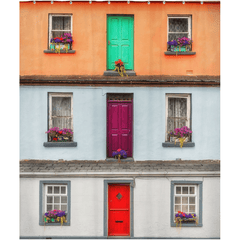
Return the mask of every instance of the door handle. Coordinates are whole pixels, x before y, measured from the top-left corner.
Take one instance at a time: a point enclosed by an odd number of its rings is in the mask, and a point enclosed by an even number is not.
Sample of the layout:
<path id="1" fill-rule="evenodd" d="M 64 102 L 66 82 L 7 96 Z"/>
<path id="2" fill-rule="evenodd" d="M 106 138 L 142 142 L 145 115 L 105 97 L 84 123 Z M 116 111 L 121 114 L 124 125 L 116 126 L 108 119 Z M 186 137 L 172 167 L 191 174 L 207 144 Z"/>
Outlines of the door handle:
<path id="1" fill-rule="evenodd" d="M 110 45 L 110 40 L 108 40 L 108 45 Z"/>

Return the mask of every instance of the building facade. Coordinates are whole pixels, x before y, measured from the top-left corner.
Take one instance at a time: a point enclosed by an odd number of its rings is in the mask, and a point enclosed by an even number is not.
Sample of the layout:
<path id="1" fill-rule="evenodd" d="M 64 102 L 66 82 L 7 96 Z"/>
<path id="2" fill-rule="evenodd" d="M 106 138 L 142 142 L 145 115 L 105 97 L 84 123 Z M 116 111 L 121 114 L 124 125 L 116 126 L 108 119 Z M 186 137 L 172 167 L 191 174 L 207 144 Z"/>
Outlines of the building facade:
<path id="1" fill-rule="evenodd" d="M 25 239 L 62 239 L 107 238 L 111 237 L 175 239 L 191 238 L 220 239 L 220 1 L 161 1 L 140 2 L 114 1 L 20 1 L 20 238 Z M 169 132 L 186 125 L 192 132 L 182 147 L 170 137 Z M 73 135 L 69 140 L 56 141 L 46 132 L 53 127 L 72 129 Z M 183 37 L 193 39 L 188 51 L 174 51 L 166 42 Z M 55 222 L 45 222 L 44 217 L 45 212 L 56 209 L 66 211 L 66 220 L 63 224 Z M 178 211 L 196 215 L 197 221 L 177 224 L 175 217 Z M 114 69 L 117 59 L 123 60 L 127 76 L 121 77 Z M 127 157 L 119 161 L 112 157 L 113 152 L 120 148 L 126 151 Z M 53 38 L 68 36 L 70 33 L 73 41 L 53 44 Z"/>

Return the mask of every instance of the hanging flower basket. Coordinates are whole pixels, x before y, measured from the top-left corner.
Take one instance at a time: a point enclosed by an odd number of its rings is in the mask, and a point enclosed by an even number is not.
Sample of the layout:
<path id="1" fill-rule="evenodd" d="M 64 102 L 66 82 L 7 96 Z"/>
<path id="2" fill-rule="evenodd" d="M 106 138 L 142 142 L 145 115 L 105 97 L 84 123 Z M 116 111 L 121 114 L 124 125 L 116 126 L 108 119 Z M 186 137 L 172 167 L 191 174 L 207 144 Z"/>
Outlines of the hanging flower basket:
<path id="1" fill-rule="evenodd" d="M 49 211 L 44 214 L 44 223 L 61 223 L 61 226 L 62 224 L 67 222 L 66 217 L 65 211 L 57 210 L 51 210 L 53 211 Z"/>

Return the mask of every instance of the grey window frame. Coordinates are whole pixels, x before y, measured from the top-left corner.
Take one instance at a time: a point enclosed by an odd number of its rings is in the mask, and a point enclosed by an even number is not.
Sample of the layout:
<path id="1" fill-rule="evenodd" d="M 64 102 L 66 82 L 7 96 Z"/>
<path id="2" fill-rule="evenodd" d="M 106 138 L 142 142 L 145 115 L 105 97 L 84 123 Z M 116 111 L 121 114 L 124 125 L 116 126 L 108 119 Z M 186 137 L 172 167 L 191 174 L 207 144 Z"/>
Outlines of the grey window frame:
<path id="1" fill-rule="evenodd" d="M 203 226 L 202 219 L 202 206 L 203 188 L 203 182 L 201 181 L 183 181 L 179 180 L 177 181 L 171 181 L 171 199 L 170 201 L 171 205 L 170 215 L 171 213 L 170 219 L 170 223 L 171 227 L 176 227 L 176 223 L 174 223 L 174 216 L 173 218 L 174 212 L 174 189 L 175 185 L 195 185 L 197 186 L 198 196 L 198 212 L 197 216 L 198 220 L 198 224 L 197 225 L 194 223 L 182 223 L 181 227 L 201 227 Z"/>
<path id="2" fill-rule="evenodd" d="M 63 223 L 63 226 L 70 226 L 71 214 L 71 181 L 65 180 L 40 180 L 39 185 L 39 225 L 42 226 L 61 226 L 61 223 L 44 223 L 43 218 L 44 211 L 45 209 L 43 205 L 43 199 L 45 196 L 45 186 L 48 185 L 58 184 L 61 185 L 66 185 L 67 187 L 67 194 L 68 198 L 67 207 L 68 211 L 67 216 L 67 223 Z"/>

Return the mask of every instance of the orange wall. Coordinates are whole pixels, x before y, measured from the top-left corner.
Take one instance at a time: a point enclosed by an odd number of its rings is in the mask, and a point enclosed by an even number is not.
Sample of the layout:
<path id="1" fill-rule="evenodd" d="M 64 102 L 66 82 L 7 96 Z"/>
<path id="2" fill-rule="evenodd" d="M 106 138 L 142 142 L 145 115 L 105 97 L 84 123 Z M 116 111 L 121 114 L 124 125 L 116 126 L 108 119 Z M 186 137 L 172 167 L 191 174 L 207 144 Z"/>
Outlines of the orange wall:
<path id="1" fill-rule="evenodd" d="M 106 68 L 106 24 L 107 14 L 134 14 L 134 69 L 137 75 L 186 75 L 186 71 L 192 70 L 194 75 L 220 75 L 220 3 L 206 3 L 202 4 L 198 3 L 169 3 L 163 4 L 162 2 L 149 4 L 145 3 L 122 3 L 112 2 L 109 4 L 106 2 L 102 3 L 74 2 L 70 5 L 69 2 L 38 2 L 34 4 L 31 2 L 20 3 L 20 75 L 102 75 Z M 167 14 L 192 14 L 192 28 L 193 50 L 197 54 L 192 56 L 165 56 L 167 37 Z M 76 50 L 75 54 L 47 54 L 42 51 L 47 49 L 48 41 L 48 13 L 73 13 L 73 49 Z"/>

